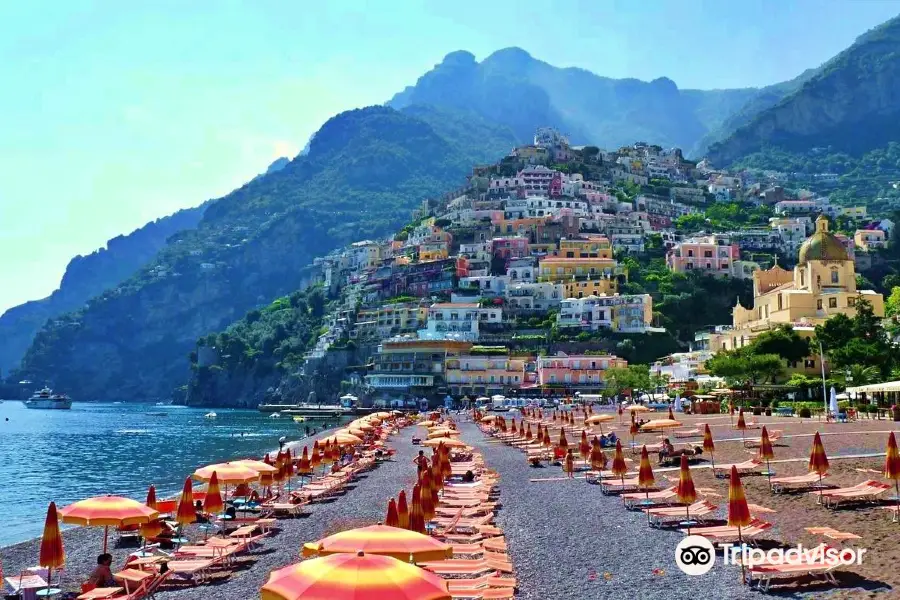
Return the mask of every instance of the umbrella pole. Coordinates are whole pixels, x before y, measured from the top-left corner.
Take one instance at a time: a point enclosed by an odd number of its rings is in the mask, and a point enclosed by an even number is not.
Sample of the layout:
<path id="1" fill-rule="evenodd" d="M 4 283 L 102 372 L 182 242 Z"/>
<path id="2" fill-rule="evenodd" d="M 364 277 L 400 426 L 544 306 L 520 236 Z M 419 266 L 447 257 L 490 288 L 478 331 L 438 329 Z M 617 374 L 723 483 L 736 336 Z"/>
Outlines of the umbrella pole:
<path id="1" fill-rule="evenodd" d="M 646 503 L 649 507 L 649 488 L 645 490 L 646 497 L 645 495 L 645 505 Z M 648 524 L 650 524 L 650 513 L 648 509 L 647 514 Z"/>
<path id="2" fill-rule="evenodd" d="M 104 527 L 104 535 L 103 554 L 107 553 L 108 539 L 108 525 Z"/>
<path id="3" fill-rule="evenodd" d="M 741 561 L 741 573 L 742 585 L 746 585 L 745 566 L 742 559 Z M 738 532 L 739 543 L 742 549 L 742 558 L 743 556 L 743 544 L 741 531 L 741 527 L 739 524 L 737 528 Z"/>
<path id="4" fill-rule="evenodd" d="M 819 473 L 819 482 L 820 500 L 820 504 L 821 502 L 823 493 L 822 482 L 822 475 L 823 474 Z"/>
<path id="5" fill-rule="evenodd" d="M 48 567 L 48 572 L 46 593 L 46 597 L 50 598 L 50 590 L 52 578 L 52 567 Z"/>
<path id="6" fill-rule="evenodd" d="M 900 517 L 900 480 L 896 479 L 895 478 L 896 494 L 897 508 L 895 512 L 895 516 L 894 521 L 896 522 Z"/>
<path id="7" fill-rule="evenodd" d="M 767 457 L 766 461 L 767 469 L 767 474 L 768 484 L 770 488 L 770 492 L 771 490 L 771 472 L 770 467 L 769 460 Z"/>
<path id="8" fill-rule="evenodd" d="M 689 504 L 685 504 L 686 512 L 687 534 L 689 536 L 691 535 L 690 530 L 690 525 L 691 525 L 689 513 Z"/>

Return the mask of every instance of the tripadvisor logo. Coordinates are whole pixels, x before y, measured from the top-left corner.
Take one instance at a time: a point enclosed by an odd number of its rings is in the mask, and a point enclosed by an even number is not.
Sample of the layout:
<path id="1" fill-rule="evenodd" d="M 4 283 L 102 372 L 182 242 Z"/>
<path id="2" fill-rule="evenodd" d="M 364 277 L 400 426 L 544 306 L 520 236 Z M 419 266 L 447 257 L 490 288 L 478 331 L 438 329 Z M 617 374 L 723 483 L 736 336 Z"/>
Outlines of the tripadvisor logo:
<path id="1" fill-rule="evenodd" d="M 705 574 L 711 570 L 715 561 L 715 549 L 712 543 L 707 539 L 701 536 L 691 535 L 681 540 L 675 549 L 675 557 L 676 563 L 682 572 L 689 575 L 701 575 Z"/>

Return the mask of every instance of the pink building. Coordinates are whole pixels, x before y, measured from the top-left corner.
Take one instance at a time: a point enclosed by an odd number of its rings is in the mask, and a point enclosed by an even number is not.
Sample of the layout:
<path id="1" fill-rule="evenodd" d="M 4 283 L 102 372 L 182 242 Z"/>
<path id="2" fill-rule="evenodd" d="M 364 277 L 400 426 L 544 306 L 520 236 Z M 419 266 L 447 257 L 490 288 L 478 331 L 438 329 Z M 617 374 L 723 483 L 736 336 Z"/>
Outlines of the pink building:
<path id="1" fill-rule="evenodd" d="M 601 388 L 605 386 L 605 373 L 608 369 L 627 367 L 627 360 L 611 355 L 567 355 L 561 352 L 554 356 L 542 356 L 537 358 L 537 381 L 540 386 L 583 387 Z"/>
<path id="2" fill-rule="evenodd" d="M 693 270 L 701 270 L 717 276 L 731 276 L 735 268 L 734 263 L 740 260 L 740 252 L 738 244 L 732 244 L 727 236 L 711 235 L 684 241 L 675 245 L 667 254 L 666 259 L 668 268 L 672 271 L 681 273 Z"/>
<path id="3" fill-rule="evenodd" d="M 511 259 L 529 256 L 528 243 L 529 241 L 527 237 L 520 237 L 498 237 L 492 239 L 492 254 L 494 257 L 501 258 L 508 262 Z"/>

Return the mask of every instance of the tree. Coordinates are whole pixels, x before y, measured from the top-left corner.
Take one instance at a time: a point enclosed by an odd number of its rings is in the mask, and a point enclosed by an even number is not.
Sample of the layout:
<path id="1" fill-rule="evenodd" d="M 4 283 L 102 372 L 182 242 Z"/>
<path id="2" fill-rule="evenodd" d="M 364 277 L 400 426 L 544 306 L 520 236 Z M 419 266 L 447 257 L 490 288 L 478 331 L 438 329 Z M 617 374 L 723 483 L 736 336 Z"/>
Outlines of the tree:
<path id="1" fill-rule="evenodd" d="M 833 370 L 845 370 L 855 366 L 876 367 L 882 377 L 887 377 L 897 361 L 897 353 L 890 341 L 887 333 L 876 316 L 870 303 L 860 298 L 857 302 L 857 312 L 853 319 L 841 313 L 832 317 L 823 324 L 816 326 L 816 341 L 821 344 L 830 361 Z"/>
<path id="2" fill-rule="evenodd" d="M 714 375 L 725 378 L 730 384 L 751 385 L 768 381 L 773 383 L 784 371 L 783 360 L 778 354 L 759 354 L 754 352 L 751 346 L 735 350 L 718 353 L 706 362 L 707 369 Z"/>
<path id="3" fill-rule="evenodd" d="M 763 332 L 753 339 L 749 347 L 754 354 L 775 354 L 785 361 L 794 362 L 802 360 L 810 354 L 809 340 L 800 336 L 794 329 L 787 325 L 781 325 L 773 329 Z"/>

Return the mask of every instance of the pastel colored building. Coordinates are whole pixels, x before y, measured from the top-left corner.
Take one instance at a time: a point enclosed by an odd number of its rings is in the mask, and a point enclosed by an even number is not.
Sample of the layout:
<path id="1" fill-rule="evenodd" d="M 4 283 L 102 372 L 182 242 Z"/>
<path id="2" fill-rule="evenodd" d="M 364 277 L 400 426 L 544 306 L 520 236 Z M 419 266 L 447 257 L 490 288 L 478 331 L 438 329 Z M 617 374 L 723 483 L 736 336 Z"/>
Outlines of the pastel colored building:
<path id="1" fill-rule="evenodd" d="M 559 247 L 556 256 L 567 258 L 597 258 L 612 259 L 612 244 L 607 237 L 600 235 L 589 235 L 582 238 L 573 238 L 575 239 L 564 238 L 560 240 Z"/>
<path id="2" fill-rule="evenodd" d="M 429 306 L 427 328 L 418 331 L 419 339 L 451 339 L 467 341 L 477 341 L 479 337 L 479 325 L 483 323 L 496 324 L 502 323 L 503 317 L 503 312 L 500 306 L 481 307 L 478 303 L 437 303 Z"/>
<path id="3" fill-rule="evenodd" d="M 375 390 L 375 394 L 388 396 L 405 395 L 435 399 L 447 391 L 444 370 L 446 360 L 470 352 L 472 343 L 453 340 L 435 340 L 403 339 L 385 341 L 379 346 L 378 351 L 373 357 L 372 369 L 365 379 L 366 384 Z"/>
<path id="4" fill-rule="evenodd" d="M 608 329 L 616 332 L 633 333 L 645 333 L 652 324 L 652 297 L 648 294 L 633 294 L 631 295 L 613 295 L 589 296 L 581 298 L 568 298 L 561 301 L 559 314 L 557 316 L 557 323 L 560 328 L 578 328 L 582 330 L 593 331 L 600 329 Z"/>
<path id="5" fill-rule="evenodd" d="M 451 394 L 458 396 L 464 395 L 477 396 L 504 393 L 518 388 L 525 382 L 525 359 L 513 358 L 506 355 L 480 355 L 464 354 L 453 358 L 448 358 L 445 363 L 446 379 Z"/>
<path id="6" fill-rule="evenodd" d="M 611 295 L 617 293 L 619 286 L 617 277 L 600 277 L 600 278 L 572 281 L 566 281 L 562 283 L 564 290 L 564 298 L 581 298 L 591 296 Z"/>
<path id="7" fill-rule="evenodd" d="M 539 263 L 539 281 L 556 281 L 563 282 L 568 280 L 579 279 L 599 278 L 603 276 L 612 277 L 622 272 L 615 260 L 607 258 L 571 258 L 548 256 L 541 259 Z"/>
<path id="8" fill-rule="evenodd" d="M 605 387 L 605 374 L 610 368 L 627 368 L 627 360 L 611 355 L 568 355 L 561 352 L 554 356 L 539 356 L 536 361 L 537 379 L 538 384 L 543 387 L 575 387 L 601 389 Z"/>
<path id="9" fill-rule="evenodd" d="M 693 270 L 700 270 L 716 276 L 735 276 L 734 263 L 740 259 L 740 249 L 738 245 L 731 243 L 730 239 L 724 236 L 711 235 L 684 241 L 675 245 L 666 255 L 667 266 L 672 271 L 682 273 Z"/>
<path id="10" fill-rule="evenodd" d="M 856 247 L 866 251 L 883 248 L 887 247 L 887 239 L 886 232 L 879 229 L 864 229 L 856 230 L 854 234 L 854 243 Z"/>
<path id="11" fill-rule="evenodd" d="M 492 255 L 494 258 L 501 259 L 507 262 L 511 259 L 522 258 L 528 256 L 528 245 L 529 241 L 527 237 L 498 237 L 491 240 Z"/>

